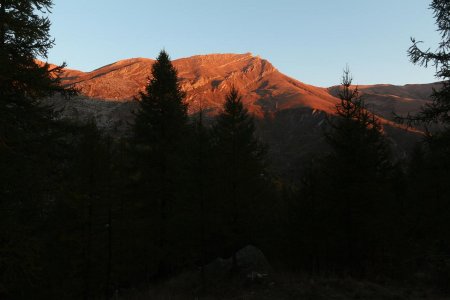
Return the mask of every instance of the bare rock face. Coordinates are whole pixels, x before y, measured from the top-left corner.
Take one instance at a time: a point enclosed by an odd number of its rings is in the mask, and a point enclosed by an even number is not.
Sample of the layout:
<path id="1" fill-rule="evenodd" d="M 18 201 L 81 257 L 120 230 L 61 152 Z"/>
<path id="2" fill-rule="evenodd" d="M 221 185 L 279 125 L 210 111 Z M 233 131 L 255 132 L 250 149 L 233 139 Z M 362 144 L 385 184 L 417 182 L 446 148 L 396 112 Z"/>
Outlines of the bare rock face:
<path id="1" fill-rule="evenodd" d="M 147 82 L 150 71 L 155 60 L 138 58 L 120 61 L 103 67 L 90 72 L 78 74 L 78 76 L 69 76 L 73 74 L 63 74 L 62 83 L 66 85 L 73 85 L 78 88 L 83 96 L 95 99 L 121 101 L 127 101 L 138 95 L 139 91 L 143 90 Z"/>
<path id="2" fill-rule="evenodd" d="M 322 88 L 309 85 L 289 77 L 281 73 L 268 61 L 250 53 L 243 54 L 220 54 L 200 55 L 174 60 L 173 64 L 177 68 L 181 87 L 185 91 L 190 113 L 196 112 L 201 108 L 213 114 L 217 113 L 221 108 L 227 93 L 233 85 L 242 93 L 244 102 L 248 109 L 257 116 L 261 116 L 288 109 L 294 109 L 304 107 L 329 113 L 333 113 L 336 106 L 339 87 Z M 66 69 L 63 74 L 62 83 L 68 85 L 73 85 L 81 91 L 82 96 L 88 98 L 119 102 L 129 101 L 136 97 L 145 87 L 148 82 L 154 60 L 145 58 L 134 58 L 119 61 L 89 72 Z M 392 120 L 393 111 L 400 114 L 413 113 L 418 111 L 422 105 L 428 102 L 433 88 L 439 84 L 430 84 L 397 86 L 384 84 L 376 85 L 358 86 L 369 108 L 384 119 Z"/>
<path id="3" fill-rule="evenodd" d="M 94 121 L 98 127 L 106 131 L 114 136 L 124 136 L 130 133 L 130 125 L 133 124 L 134 116 L 132 112 L 138 110 L 138 103 L 135 101 L 119 102 L 88 98 L 82 96 L 79 96 L 68 99 L 56 97 L 45 100 L 45 104 L 51 105 L 57 114 L 57 117 L 61 119 L 67 119 L 78 122 L 83 123 Z"/>
<path id="4" fill-rule="evenodd" d="M 226 94 L 233 85 L 239 89 L 243 96 L 244 102 L 252 113 L 260 116 L 264 113 L 290 108 L 306 106 L 328 112 L 332 112 L 337 99 L 325 89 L 308 85 L 284 75 L 271 65 L 268 61 L 248 53 L 244 54 L 216 54 L 195 56 L 172 61 L 178 72 L 181 86 L 186 93 L 191 112 L 195 112 L 201 107 L 207 110 L 216 112 L 221 109 Z M 144 90 L 149 78 L 154 60 L 142 58 L 135 58 L 120 61 L 103 67 L 87 73 L 71 70 L 67 70 L 63 75 L 63 84 L 73 85 L 80 90 L 83 96 L 96 99 L 119 101 L 128 101 Z"/>

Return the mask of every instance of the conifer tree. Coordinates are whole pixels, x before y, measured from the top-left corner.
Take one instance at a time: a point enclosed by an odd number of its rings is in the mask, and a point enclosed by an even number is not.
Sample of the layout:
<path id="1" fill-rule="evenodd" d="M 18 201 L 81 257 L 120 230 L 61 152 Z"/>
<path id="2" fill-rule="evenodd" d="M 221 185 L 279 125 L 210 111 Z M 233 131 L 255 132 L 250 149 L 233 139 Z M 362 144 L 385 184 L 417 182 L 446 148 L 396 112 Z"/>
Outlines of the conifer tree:
<path id="1" fill-rule="evenodd" d="M 53 111 L 39 101 L 44 97 L 49 96 L 56 92 L 66 92 L 59 84 L 58 74 L 63 66 L 53 67 L 45 63 L 37 62 L 37 58 L 45 59 L 48 51 L 53 46 L 53 40 L 49 37 L 50 22 L 47 16 L 52 6 L 52 0 L 22 0 L 18 1 L 0 0 L 0 210 L 0 255 L 1 259 L 0 264 L 0 298 L 25 297 L 25 293 L 31 293 L 31 285 L 36 283 L 42 268 L 38 249 L 42 248 L 39 229 L 42 222 L 45 200 L 53 197 L 48 182 L 55 182 L 50 177 L 58 173 L 51 158 L 55 128 Z"/>
<path id="2" fill-rule="evenodd" d="M 435 77 L 442 79 L 442 88 L 433 91 L 431 103 L 425 105 L 419 113 L 415 115 L 410 115 L 405 118 L 399 120 L 407 121 L 410 123 L 437 123 L 446 126 L 447 130 L 450 125 L 450 2 L 447 0 L 433 0 L 430 6 L 436 20 L 437 30 L 441 36 L 441 41 L 436 51 L 426 50 L 422 50 L 419 46 L 421 42 L 412 37 L 412 46 L 408 49 L 408 54 L 412 63 L 427 67 L 432 64 L 436 69 Z"/>
<path id="3" fill-rule="evenodd" d="M 136 115 L 134 126 L 134 135 L 137 143 L 150 145 L 162 147 L 166 142 L 169 147 L 176 148 L 179 140 L 183 136 L 187 120 L 187 105 L 184 101 L 185 94 L 181 89 L 178 81 L 177 72 L 171 62 L 168 53 L 162 50 L 152 68 L 151 77 L 145 91 L 140 93 L 140 108 Z"/>
<path id="4" fill-rule="evenodd" d="M 168 242 L 169 212 L 181 194 L 180 178 L 183 168 L 183 145 L 187 127 L 187 106 L 184 100 L 184 95 L 178 83 L 177 72 L 172 64 L 168 55 L 165 51 L 161 51 L 156 61 L 152 67 L 151 78 L 144 92 L 140 93 L 140 101 L 134 125 L 134 140 L 137 158 L 140 162 L 140 184 L 145 191 L 143 196 L 148 202 L 157 203 L 159 232 L 158 236 L 159 258 L 158 275 L 163 276 L 167 275 L 168 269 Z"/>
<path id="5" fill-rule="evenodd" d="M 213 138 L 214 150 L 217 154 L 219 179 L 220 188 L 218 198 L 222 203 L 218 206 L 224 209 L 223 215 L 225 219 L 224 230 L 229 242 L 228 249 L 233 252 L 233 268 L 237 269 L 236 252 L 244 243 L 249 241 L 252 211 L 263 193 L 261 187 L 265 176 L 264 163 L 265 150 L 255 136 L 255 127 L 253 119 L 244 105 L 237 89 L 233 87 L 227 95 L 223 110 L 219 115 L 213 127 Z"/>
<path id="6" fill-rule="evenodd" d="M 83 238 L 81 242 L 83 250 L 83 299 L 92 299 L 97 291 L 95 287 L 99 285 L 94 283 L 99 281 L 103 283 L 102 276 L 98 276 L 99 265 L 95 258 L 96 250 L 103 247 L 97 246 L 95 236 L 99 235 L 99 227 L 103 232 L 104 224 L 108 224 L 107 230 L 111 229 L 110 228 L 111 201 L 109 192 L 110 188 L 111 165 L 109 143 L 93 122 L 86 124 L 82 130 L 82 138 L 78 146 L 78 156 L 75 162 L 75 171 L 78 177 L 73 180 L 76 184 L 74 188 L 77 192 L 78 196 L 82 208 L 81 219 L 83 223 Z M 111 244 L 105 246 L 108 254 L 101 257 L 102 261 L 107 261 L 106 255 L 109 255 Z"/>
<path id="7" fill-rule="evenodd" d="M 332 129 L 326 136 L 328 142 L 332 147 L 334 153 L 345 165 L 349 164 L 364 168 L 360 170 L 374 172 L 374 174 L 385 171 L 389 164 L 389 151 L 382 133 L 382 128 L 375 115 L 368 111 L 363 100 L 359 94 L 358 88 L 352 88 L 352 79 L 348 68 L 344 70 L 341 88 L 339 95 L 340 101 L 336 106 L 336 112 L 337 118 L 334 120 L 328 119 Z"/>
<path id="8" fill-rule="evenodd" d="M 48 51 L 53 45 L 53 40 L 49 37 L 50 22 L 47 15 L 52 7 L 52 0 L 23 0 L 19 1 L 1 0 L 0 5 L 0 152 L 5 160 L 1 160 L 2 165 L 0 173 L 0 177 L 4 176 L 5 181 L 0 181 L 6 185 L 8 180 L 15 180 L 10 175 L 15 174 L 9 168 L 16 168 L 11 162 L 12 158 L 17 158 L 16 162 L 23 161 L 23 158 L 32 155 L 37 155 L 44 145 L 48 144 L 48 138 L 53 122 L 53 110 L 39 102 L 44 97 L 49 96 L 56 92 L 70 93 L 74 90 L 65 90 L 60 85 L 58 75 L 63 66 L 55 67 L 36 61 L 38 57 L 45 59 Z M 7 187 L 0 189 L 0 193 L 11 189 Z"/>
<path id="9" fill-rule="evenodd" d="M 201 277 L 202 289 L 205 285 L 205 273 L 207 241 L 207 214 L 206 203 L 208 196 L 208 183 L 210 183 L 210 177 L 211 173 L 208 169 L 208 165 L 211 161 L 211 148 L 210 135 L 208 130 L 204 124 L 204 113 L 202 108 L 201 108 L 193 125 L 193 143 L 194 143 L 192 151 L 193 160 L 192 164 L 193 190 L 194 197 L 197 201 L 198 205 L 197 207 L 198 211 L 197 216 L 199 227 L 198 225 L 199 246 L 199 257 L 201 272 Z"/>
<path id="10" fill-rule="evenodd" d="M 73 134 L 74 139 L 70 148 L 70 159 L 66 160 L 69 165 L 63 177 L 59 182 L 60 190 L 56 197 L 57 201 L 46 209 L 48 210 L 45 227 L 41 229 L 45 234 L 46 249 L 43 259 L 45 263 L 45 275 L 39 291 L 47 298 L 57 298 L 61 295 L 70 296 L 80 299 L 90 299 L 97 298 L 100 292 L 110 293 L 112 265 L 112 227 L 113 210 L 116 206 L 116 198 L 112 190 L 118 183 L 113 173 L 111 141 L 91 121 L 85 125 L 77 125 Z M 116 180 L 114 186 L 111 180 Z"/>
<path id="11" fill-rule="evenodd" d="M 410 230 L 414 239 L 420 241 L 421 249 L 434 264 L 435 282 L 448 291 L 448 281 L 450 277 L 450 269 L 446 263 L 450 246 L 447 238 L 450 232 L 450 222 L 448 216 L 450 209 L 449 195 L 450 191 L 448 183 L 450 179 L 450 0 L 433 0 L 430 5 L 441 40 L 436 50 L 424 50 L 419 46 L 422 42 L 412 38 L 412 45 L 407 52 L 412 63 L 425 67 L 432 66 L 436 69 L 435 77 L 441 80 L 439 88 L 433 89 L 430 102 L 422 107 L 419 113 L 397 118 L 400 122 L 406 122 L 410 125 L 424 125 L 427 130 L 425 139 L 421 146 L 420 160 L 413 156 L 410 165 L 409 179 L 410 185 L 409 212 L 412 216 L 410 223 Z"/>
<path id="12" fill-rule="evenodd" d="M 358 272 L 365 272 L 369 262 L 373 257 L 382 238 L 379 236 L 383 222 L 381 211 L 390 211 L 387 204 L 390 199 L 383 194 L 391 167 L 388 145 L 382 133 L 382 128 L 375 116 L 369 112 L 360 96 L 357 88 L 351 88 L 352 80 L 348 68 L 344 71 L 340 95 L 340 101 L 336 106 L 336 117 L 328 119 L 331 130 L 326 133 L 326 139 L 330 146 L 332 151 L 321 166 L 323 175 L 322 183 L 324 186 L 320 193 L 324 203 L 320 205 L 324 210 L 321 218 L 327 220 L 328 227 L 322 228 L 331 239 L 330 251 L 337 255 L 335 263 Z"/>
<path id="13" fill-rule="evenodd" d="M 41 63 L 36 60 L 39 57 L 45 59 L 49 50 L 54 43 L 49 34 L 51 24 L 47 16 L 48 13 L 52 7 L 52 0 L 22 0 L 18 1 L 0 0 L 0 63 L 1 67 L 0 74 L 0 88 L 2 96 L 9 95 L 19 95 L 34 99 L 43 97 L 57 91 L 63 91 L 59 84 L 59 78 L 56 76 L 63 66 L 55 67 L 45 63 Z"/>
<path id="14" fill-rule="evenodd" d="M 0 0 L 0 7 L 0 125 L 0 146 L 3 150 L 15 147 L 21 138 L 34 130 L 37 131 L 48 125 L 48 121 L 53 117 L 52 110 L 42 105 L 39 100 L 56 92 L 74 92 L 70 90 L 61 88 L 58 75 L 64 66 L 53 66 L 37 61 L 38 57 L 45 59 L 49 50 L 54 43 L 49 34 L 51 24 L 47 16 L 52 6 L 52 0 L 39 0 L 35 1 L 27 0 L 16 1 Z"/>
<path id="15" fill-rule="evenodd" d="M 434 89 L 431 96 L 432 101 L 424 106 L 418 114 L 414 115 L 409 115 L 405 118 L 397 118 L 401 121 L 406 121 L 410 124 L 417 124 L 427 126 L 431 124 L 438 125 L 428 129 L 425 141 L 425 157 L 426 163 L 422 167 L 422 171 L 426 173 L 430 172 L 434 174 L 432 182 L 427 182 L 435 187 L 429 192 L 434 193 L 435 205 L 441 207 L 440 211 L 446 210 L 448 206 L 445 204 L 450 192 L 447 182 L 450 177 L 450 70 L 450 1 L 446 0 L 433 0 L 430 6 L 436 20 L 437 30 L 441 36 L 441 40 L 436 51 L 426 50 L 420 49 L 419 44 L 422 42 L 412 39 L 413 45 L 409 48 L 408 53 L 410 59 L 413 63 L 426 67 L 430 65 L 434 66 L 436 70 L 435 76 L 441 80 L 442 86 L 438 89 Z M 447 227 L 450 231 L 450 221 L 447 225 L 441 224 L 440 229 Z"/>

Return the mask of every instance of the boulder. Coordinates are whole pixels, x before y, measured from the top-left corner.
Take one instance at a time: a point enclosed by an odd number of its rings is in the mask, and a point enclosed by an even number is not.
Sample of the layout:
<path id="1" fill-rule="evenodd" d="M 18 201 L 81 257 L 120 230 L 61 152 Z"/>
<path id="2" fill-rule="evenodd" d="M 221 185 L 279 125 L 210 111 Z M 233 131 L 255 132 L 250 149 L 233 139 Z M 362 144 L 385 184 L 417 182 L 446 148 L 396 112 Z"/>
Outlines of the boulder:
<path id="1" fill-rule="evenodd" d="M 248 245 L 236 252 L 236 256 L 239 275 L 244 276 L 251 281 L 261 281 L 267 277 L 271 269 L 270 265 L 262 251 L 256 247 L 251 245 Z M 214 281 L 216 280 L 220 280 L 230 275 L 232 268 L 232 257 L 224 259 L 222 258 L 217 258 L 209 264 L 205 266 L 205 273 L 208 278 Z"/>

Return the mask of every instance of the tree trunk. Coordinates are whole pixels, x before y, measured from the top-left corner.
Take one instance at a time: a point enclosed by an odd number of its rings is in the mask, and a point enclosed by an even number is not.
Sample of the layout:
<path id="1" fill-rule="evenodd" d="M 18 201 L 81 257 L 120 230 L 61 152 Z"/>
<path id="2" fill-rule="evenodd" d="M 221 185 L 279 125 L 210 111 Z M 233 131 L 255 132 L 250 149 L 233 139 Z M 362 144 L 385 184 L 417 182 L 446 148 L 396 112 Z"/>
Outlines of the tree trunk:
<path id="1" fill-rule="evenodd" d="M 87 225 L 86 238 L 85 261 L 85 279 L 84 277 L 85 282 L 84 297 L 85 300 L 90 299 L 91 292 L 90 290 L 91 286 L 90 280 L 91 282 L 91 261 L 92 227 L 92 196 L 89 196 L 88 205 Z"/>
<path id="2" fill-rule="evenodd" d="M 111 203 L 109 204 L 108 213 L 107 235 L 107 266 L 106 275 L 105 294 L 105 298 L 106 300 L 110 298 L 111 286 L 111 280 L 112 258 L 112 212 Z"/>

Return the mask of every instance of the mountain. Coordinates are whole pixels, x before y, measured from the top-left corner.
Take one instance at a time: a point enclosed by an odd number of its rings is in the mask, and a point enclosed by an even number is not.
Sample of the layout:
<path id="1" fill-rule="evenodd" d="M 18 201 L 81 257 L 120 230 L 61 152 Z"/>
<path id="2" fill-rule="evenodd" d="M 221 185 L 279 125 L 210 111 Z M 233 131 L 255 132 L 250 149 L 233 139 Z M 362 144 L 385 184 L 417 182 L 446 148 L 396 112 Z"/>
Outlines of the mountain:
<path id="1" fill-rule="evenodd" d="M 285 75 L 280 72 L 268 61 L 252 54 L 221 54 L 201 55 L 174 60 L 173 64 L 177 69 L 182 89 L 186 92 L 190 113 L 195 113 L 201 107 L 212 116 L 220 111 L 226 95 L 232 85 L 238 88 L 243 96 L 243 101 L 252 113 L 256 116 L 259 133 L 264 142 L 270 145 L 270 157 L 276 167 L 286 176 L 297 176 L 293 172 L 301 172 L 298 166 L 311 159 L 310 154 L 326 151 L 326 143 L 322 140 L 327 116 L 333 114 L 338 98 L 339 86 L 324 88 L 309 85 Z M 51 99 L 53 104 L 63 117 L 85 121 L 93 118 L 100 127 L 116 135 L 126 134 L 134 118 L 133 111 L 139 107 L 137 101 L 132 101 L 134 97 L 144 90 L 149 78 L 154 60 L 143 58 L 133 58 L 119 61 L 89 72 L 66 69 L 61 76 L 63 84 L 72 85 L 79 89 L 81 95 L 69 100 L 58 98 Z M 370 110 L 377 114 L 384 125 L 384 130 L 399 157 L 404 156 L 421 135 L 412 130 L 406 131 L 393 122 L 393 112 L 404 114 L 417 112 L 429 99 L 433 87 L 438 87 L 437 83 L 432 84 L 416 84 L 400 86 L 388 85 L 364 85 L 358 87 Z"/>
<path id="2" fill-rule="evenodd" d="M 327 88 L 321 88 L 306 84 L 281 73 L 268 61 L 252 54 L 222 54 L 200 55 L 174 60 L 173 64 L 177 68 L 181 86 L 187 94 L 187 100 L 190 105 L 190 111 L 194 112 L 201 107 L 212 112 L 217 112 L 221 107 L 227 92 L 232 85 L 236 86 L 241 92 L 245 103 L 251 112 L 258 116 L 283 110 L 304 107 L 329 113 L 333 113 L 337 98 L 339 86 Z M 149 77 L 154 60 L 145 58 L 134 58 L 119 61 L 89 72 L 66 69 L 63 74 L 62 83 L 68 85 L 73 85 L 80 90 L 82 96 L 93 99 L 124 102 L 132 100 L 138 93 L 144 89 Z M 403 114 L 410 112 L 415 112 L 428 101 L 433 87 L 438 87 L 437 83 L 432 84 L 414 84 L 401 86 L 387 85 L 364 85 L 358 87 L 370 109 L 375 113 L 388 120 L 392 120 L 392 112 Z"/>
<path id="3" fill-rule="evenodd" d="M 242 92 L 245 103 L 251 111 L 257 115 L 261 115 L 265 112 L 285 109 L 302 106 L 327 112 L 332 112 L 336 99 L 326 89 L 308 85 L 282 74 L 268 61 L 248 53 L 246 54 L 223 54 L 201 55 L 176 60 L 172 63 L 177 68 L 181 86 L 187 93 L 187 99 L 192 111 L 202 107 L 214 111 L 221 108 L 226 93 L 233 84 Z M 127 101 L 133 99 L 146 85 L 154 60 L 143 58 L 135 58 L 120 61 L 100 68 L 88 73 L 70 70 L 63 74 L 63 83 L 69 85 L 75 85 L 85 97 L 97 99 L 119 101 Z"/>
<path id="4" fill-rule="evenodd" d="M 391 120 L 393 119 L 393 112 L 402 115 L 418 112 L 423 105 L 430 101 L 430 96 L 434 87 L 437 89 L 440 87 L 440 83 L 431 83 L 429 84 L 410 84 L 399 86 L 386 84 L 368 85 L 363 85 L 357 86 L 360 92 L 369 109 L 374 113 L 386 119 Z M 339 92 L 339 86 L 329 87 L 328 91 L 334 96 L 338 96 Z"/>

